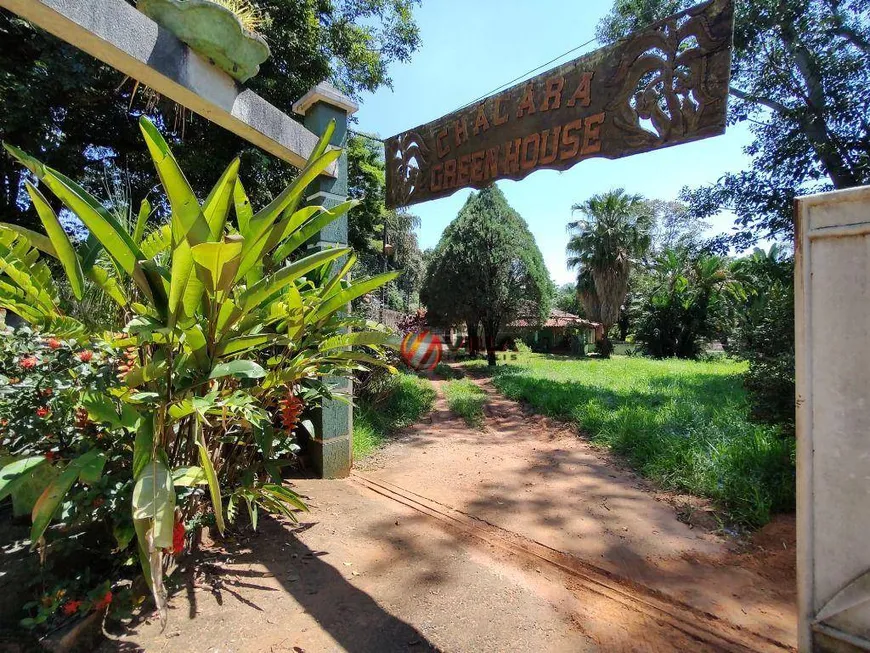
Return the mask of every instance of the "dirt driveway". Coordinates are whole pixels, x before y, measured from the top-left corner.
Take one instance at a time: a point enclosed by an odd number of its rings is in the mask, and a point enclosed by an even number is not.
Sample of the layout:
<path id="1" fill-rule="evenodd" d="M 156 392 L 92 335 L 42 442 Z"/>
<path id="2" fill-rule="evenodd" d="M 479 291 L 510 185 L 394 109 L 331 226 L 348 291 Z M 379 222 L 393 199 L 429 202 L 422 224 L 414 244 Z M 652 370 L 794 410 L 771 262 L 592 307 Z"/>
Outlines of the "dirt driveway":
<path id="1" fill-rule="evenodd" d="M 107 643 L 102 650 L 195 651 L 654 651 L 782 651 L 795 644 L 794 525 L 782 518 L 742 544 L 679 521 L 672 497 L 657 493 L 560 424 L 526 414 L 520 406 L 497 396 L 491 389 L 485 429 L 471 429 L 453 416 L 440 398 L 431 417 L 361 464 L 350 479 L 343 481 L 301 481 L 295 484 L 313 508 L 299 526 L 269 520 L 257 535 L 223 543 L 223 548 L 203 552 L 213 559 L 198 575 L 183 576 L 185 584 L 172 601 L 169 626 L 163 634 L 155 621 L 143 623 L 122 640 Z"/>

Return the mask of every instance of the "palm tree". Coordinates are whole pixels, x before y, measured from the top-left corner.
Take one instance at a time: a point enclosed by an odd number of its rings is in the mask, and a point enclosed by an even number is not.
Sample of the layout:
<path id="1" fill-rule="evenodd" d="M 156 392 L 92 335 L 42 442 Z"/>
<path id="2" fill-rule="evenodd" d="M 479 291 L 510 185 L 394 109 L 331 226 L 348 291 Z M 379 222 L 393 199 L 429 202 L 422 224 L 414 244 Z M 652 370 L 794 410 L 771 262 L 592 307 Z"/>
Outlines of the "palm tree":
<path id="1" fill-rule="evenodd" d="M 602 355 L 609 356 L 612 348 L 607 332 L 617 321 L 628 290 L 629 274 L 632 263 L 645 255 L 651 246 L 652 221 L 649 212 L 644 210 L 644 199 L 639 195 L 629 195 L 622 188 L 596 195 L 582 203 L 573 205 L 571 210 L 585 214 L 582 219 L 568 223 L 568 229 L 572 234 L 567 247 L 569 268 L 579 268 L 578 290 L 589 318 L 602 323 L 604 334 L 597 347 Z"/>

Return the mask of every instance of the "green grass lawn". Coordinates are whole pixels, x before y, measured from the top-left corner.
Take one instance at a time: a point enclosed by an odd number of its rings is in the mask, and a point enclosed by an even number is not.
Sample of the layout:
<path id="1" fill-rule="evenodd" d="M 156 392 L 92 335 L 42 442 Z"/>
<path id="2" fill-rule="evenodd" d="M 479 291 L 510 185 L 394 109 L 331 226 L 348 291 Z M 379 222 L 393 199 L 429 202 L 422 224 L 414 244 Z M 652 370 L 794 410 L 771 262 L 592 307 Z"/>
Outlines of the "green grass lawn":
<path id="1" fill-rule="evenodd" d="M 415 423 L 421 416 L 431 410 L 436 396 L 435 388 L 429 380 L 406 373 L 400 373 L 389 377 L 377 397 L 369 401 L 361 400 L 354 409 L 353 442 L 353 455 L 355 460 L 360 460 L 382 445 L 395 431 Z"/>
<path id="2" fill-rule="evenodd" d="M 569 358 L 529 354 L 510 364 L 501 364 L 495 369 L 494 384 L 507 397 L 526 402 L 540 413 L 573 421 L 598 444 L 605 445 L 625 457 L 632 466 L 664 487 L 712 498 L 725 509 L 736 524 L 752 527 L 764 525 L 775 512 L 793 510 L 795 497 L 794 462 L 794 439 L 781 437 L 777 428 L 748 422 L 748 408 L 741 380 L 745 364 L 726 359 L 709 362 L 673 360 L 658 361 L 637 357 L 615 357 L 609 360 Z M 485 371 L 484 361 L 468 362 L 467 367 Z"/>
<path id="3" fill-rule="evenodd" d="M 450 410 L 464 419 L 469 426 L 480 427 L 484 419 L 484 405 L 486 401 L 486 393 L 469 379 L 450 381 L 444 384 L 443 391 Z"/>

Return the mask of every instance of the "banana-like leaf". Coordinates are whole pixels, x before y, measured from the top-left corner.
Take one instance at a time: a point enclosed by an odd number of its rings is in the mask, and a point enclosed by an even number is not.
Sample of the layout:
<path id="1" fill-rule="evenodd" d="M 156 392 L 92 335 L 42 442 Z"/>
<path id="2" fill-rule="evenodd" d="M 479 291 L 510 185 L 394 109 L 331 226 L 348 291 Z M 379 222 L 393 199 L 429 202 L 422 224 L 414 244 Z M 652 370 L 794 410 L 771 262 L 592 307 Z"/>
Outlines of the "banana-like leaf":
<path id="1" fill-rule="evenodd" d="M 127 274 L 132 276 L 136 261 L 143 258 L 141 251 L 118 220 L 84 189 L 56 171 L 46 167 L 43 180 L 52 191 L 85 225 L 110 255 Z"/>
<path id="2" fill-rule="evenodd" d="M 290 264 L 245 290 L 238 299 L 242 312 L 247 313 L 261 304 L 288 285 L 307 272 L 325 263 L 338 258 L 350 252 L 350 248 L 335 248 L 317 252 Z"/>
<path id="3" fill-rule="evenodd" d="M 319 346 L 319 351 L 323 352 L 345 347 L 369 345 L 382 345 L 389 341 L 391 335 L 381 332 L 353 332 L 333 336 L 322 341 Z"/>
<path id="4" fill-rule="evenodd" d="M 154 308 L 162 319 L 166 319 L 169 313 L 168 304 L 168 293 L 171 287 L 170 282 L 167 281 L 168 273 L 153 260 L 138 261 L 135 270 L 134 277 L 138 282 L 141 289 L 146 290 Z"/>
<path id="5" fill-rule="evenodd" d="M 57 292 L 54 286 L 50 270 L 46 264 L 40 260 L 38 251 L 34 249 L 26 238 L 13 231 L 6 229 L 0 229 L 0 275 L 5 274 L 8 278 L 20 291 L 22 299 L 26 299 L 38 313 L 45 316 L 58 313 L 56 301 Z"/>
<path id="6" fill-rule="evenodd" d="M 306 223 L 278 246 L 273 255 L 273 262 L 280 263 L 297 249 L 327 226 L 342 216 L 359 203 L 358 200 L 350 200 L 330 209 L 324 211 Z"/>
<path id="7" fill-rule="evenodd" d="M 292 506 L 302 511 L 308 512 L 309 510 L 307 506 L 296 493 L 281 485 L 275 484 L 266 484 L 262 486 L 262 490 L 272 494 L 275 498 L 284 503 Z"/>
<path id="8" fill-rule="evenodd" d="M 199 324 L 195 324 L 189 328 L 184 330 L 185 345 L 190 351 L 200 370 L 204 370 L 208 369 L 210 362 L 207 349 L 207 342 L 201 326 Z"/>
<path id="9" fill-rule="evenodd" d="M 233 198 L 239 232 L 243 234 L 247 233 L 249 229 L 249 224 L 253 214 L 252 206 L 242 183 L 237 177 L 233 192 Z"/>
<path id="10" fill-rule="evenodd" d="M 328 298 L 334 289 L 338 287 L 342 279 L 346 277 L 357 261 L 357 257 L 356 253 L 352 253 L 340 270 L 335 273 L 320 290 L 320 294 L 321 298 Z"/>
<path id="11" fill-rule="evenodd" d="M 206 475 L 214 511 L 216 524 L 222 536 L 224 533 L 224 529 L 223 508 L 220 489 L 216 473 L 207 449 L 200 425 L 197 423 L 197 438 L 196 443 L 199 450 L 200 464 Z"/>
<path id="12" fill-rule="evenodd" d="M 366 294 L 378 288 L 399 276 L 403 271 L 391 271 L 352 284 L 327 299 L 317 310 L 312 312 L 306 320 L 310 323 L 316 323 L 326 319 L 335 312 L 343 308 L 353 300 Z"/>
<path id="13" fill-rule="evenodd" d="M 204 485 L 208 484 L 208 480 L 204 470 L 200 467 L 196 466 L 177 468 L 172 473 L 173 482 L 175 486 L 184 487 L 192 487 L 198 485 Z"/>
<path id="14" fill-rule="evenodd" d="M 165 224 L 151 231 L 141 242 L 140 247 L 143 254 L 146 259 L 153 259 L 162 253 L 170 250 L 172 243 L 171 225 Z"/>
<path id="15" fill-rule="evenodd" d="M 158 458 L 154 458 L 146 465 L 137 479 L 133 489 L 132 501 L 133 515 L 134 520 L 152 519 L 152 525 L 149 544 L 155 548 L 171 548 L 174 522 L 175 494 L 171 472 L 164 462 Z"/>
<path id="16" fill-rule="evenodd" d="M 61 225 L 54 211 L 40 191 L 28 181 L 24 181 L 27 191 L 59 259 L 69 281 L 71 290 L 77 300 L 81 300 L 84 292 L 84 277 L 78 256 L 68 236 Z"/>
<path id="17" fill-rule="evenodd" d="M 317 158 L 311 159 L 295 180 L 267 206 L 251 218 L 248 227 L 248 231 L 242 234 L 246 239 L 238 278 L 242 278 L 267 253 L 265 249 L 272 226 L 285 209 L 295 210 L 307 186 L 333 162 L 340 156 L 341 150 L 333 150 Z"/>
<path id="18" fill-rule="evenodd" d="M 204 243 L 194 246 L 191 251 L 193 259 L 197 267 L 197 274 L 209 292 L 213 294 L 226 295 L 232 286 L 240 260 L 244 239 L 237 235 L 225 236 L 223 242 L 212 242 Z"/>
<path id="19" fill-rule="evenodd" d="M 229 356 L 267 345 L 274 345 L 282 343 L 285 339 L 281 336 L 277 334 L 257 334 L 234 337 L 220 343 L 216 349 L 216 356 Z"/>
<path id="20" fill-rule="evenodd" d="M 51 241 L 47 236 L 20 226 L 8 223 L 0 223 L 0 228 L 5 228 L 16 232 L 28 240 L 32 246 L 42 252 L 57 259 L 57 254 Z"/>
<path id="21" fill-rule="evenodd" d="M 0 501 L 14 493 L 16 489 L 27 483 L 33 476 L 37 469 L 46 464 L 48 460 L 43 456 L 35 456 L 14 461 L 4 466 L 0 471 Z"/>
<path id="22" fill-rule="evenodd" d="M 140 245 L 145 232 L 148 218 L 151 212 L 151 206 L 147 199 L 143 199 L 140 205 L 140 208 L 135 225 L 133 235 L 133 241 L 138 245 Z"/>
<path id="23" fill-rule="evenodd" d="M 393 374 L 397 373 L 396 368 L 385 361 L 359 351 L 342 351 L 331 353 L 327 360 L 331 362 L 336 361 L 339 363 L 349 362 L 354 362 L 375 367 L 381 367 Z"/>
<path id="24" fill-rule="evenodd" d="M 216 365 L 209 376 L 209 379 L 215 379 L 230 376 L 238 378 L 247 378 L 251 379 L 262 378 L 266 373 L 264 369 L 254 361 L 246 360 L 236 360 Z"/>
<path id="25" fill-rule="evenodd" d="M 219 241 L 224 233 L 225 224 L 234 195 L 240 161 L 238 157 L 232 161 L 210 193 L 203 204 L 203 213 L 210 230 L 210 241 Z"/>
<path id="26" fill-rule="evenodd" d="M 67 466 L 46 488 L 35 504 L 32 513 L 32 526 L 30 536 L 32 549 L 36 547 L 67 493 L 77 479 L 87 483 L 94 483 L 99 480 L 105 461 L 105 454 L 99 450 L 93 449 L 73 460 Z"/>
<path id="27" fill-rule="evenodd" d="M 96 266 L 91 266 L 85 274 L 92 281 L 108 296 L 121 306 L 126 307 L 128 300 L 115 275 L 107 270 Z"/>

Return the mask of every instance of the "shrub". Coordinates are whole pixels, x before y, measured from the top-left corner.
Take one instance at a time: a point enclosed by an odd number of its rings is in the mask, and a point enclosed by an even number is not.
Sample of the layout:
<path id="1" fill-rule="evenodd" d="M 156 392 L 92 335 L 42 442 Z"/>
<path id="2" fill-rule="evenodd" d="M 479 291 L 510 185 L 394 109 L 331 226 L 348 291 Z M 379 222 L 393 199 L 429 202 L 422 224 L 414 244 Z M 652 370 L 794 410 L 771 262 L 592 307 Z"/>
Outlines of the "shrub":
<path id="1" fill-rule="evenodd" d="M 328 126 L 300 175 L 264 209 L 254 212 L 238 177 L 238 160 L 231 163 L 204 202 L 200 205 L 162 136 L 146 117 L 139 123 L 172 211 L 172 222 L 145 236 L 150 207 L 145 201 L 132 231 L 74 181 L 13 147 L 5 146 L 66 208 L 76 214 L 92 235 L 79 249 L 74 248 L 47 199 L 31 181 L 24 182 L 48 236 L 0 224 L 0 307 L 15 312 L 45 335 L 77 343 L 74 355 L 61 347 L 49 357 L 61 382 L 76 381 L 66 397 L 65 418 L 51 437 L 67 437 L 69 406 L 92 424 L 96 437 L 80 432 L 60 449 L 42 438 L 23 404 L 13 402 L 0 448 L 13 458 L 0 471 L 0 498 L 19 492 L 49 468 L 32 513 L 31 542 L 42 549 L 68 535 L 79 517 L 94 524 L 102 522 L 101 511 L 69 511 L 67 506 L 104 485 L 130 494 L 107 507 L 133 527 L 117 530 L 118 558 L 125 560 L 136 554 L 163 622 L 167 616 L 165 574 L 184 545 L 185 522 L 196 522 L 210 514 L 221 533 L 243 508 L 255 529 L 260 509 L 296 519 L 294 511 L 307 509 L 298 496 L 282 484 L 281 469 L 295 448 L 294 438 L 307 404 L 334 393 L 325 379 L 385 363 L 379 356 L 392 333 L 382 327 L 340 314 L 350 302 L 396 277 L 396 272 L 351 282 L 346 278 L 357 259 L 347 247 L 306 253 L 303 246 L 312 236 L 355 206 L 353 200 L 329 210 L 319 207 L 298 209 L 308 184 L 342 154 L 340 150 L 326 150 L 335 125 Z M 99 336 L 65 313 L 51 270 L 62 270 L 75 301 L 81 301 L 89 288 L 97 287 L 131 316 L 121 330 Z M 40 380 L 40 359 L 16 360 Z M 40 255 L 40 251 L 58 260 L 52 267 Z M 60 529 L 47 529 L 52 520 L 60 522 Z M 229 222 L 230 208 L 235 207 L 235 224 Z"/>
<path id="2" fill-rule="evenodd" d="M 378 377 L 368 388 L 363 390 L 354 415 L 353 447 L 354 459 L 363 458 L 382 445 L 397 431 L 413 424 L 432 409 L 437 393 L 430 380 L 408 373 L 400 373 L 395 375 Z"/>

